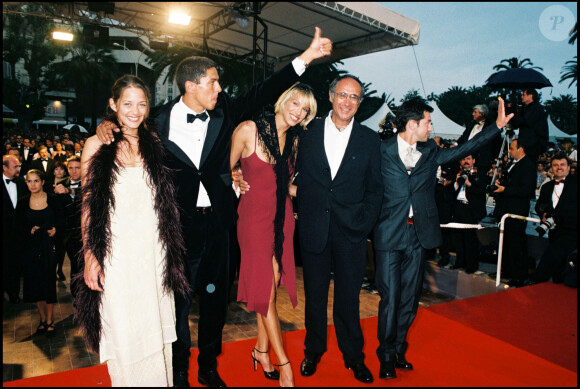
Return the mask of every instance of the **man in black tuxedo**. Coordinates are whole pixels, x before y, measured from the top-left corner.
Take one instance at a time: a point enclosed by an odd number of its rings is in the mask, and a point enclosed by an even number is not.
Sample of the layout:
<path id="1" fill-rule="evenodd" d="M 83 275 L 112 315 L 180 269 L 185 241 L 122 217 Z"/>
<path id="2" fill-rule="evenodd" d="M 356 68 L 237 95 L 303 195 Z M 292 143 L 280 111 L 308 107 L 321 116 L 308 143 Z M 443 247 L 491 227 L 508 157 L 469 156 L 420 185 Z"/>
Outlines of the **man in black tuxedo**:
<path id="1" fill-rule="evenodd" d="M 461 170 L 458 172 L 453 186 L 455 190 L 455 197 L 452 210 L 452 218 L 453 222 L 465 224 L 477 224 L 480 220 L 486 216 L 485 200 L 486 194 L 486 182 L 485 173 L 477 169 L 475 160 L 471 154 L 460 160 Z M 454 268 L 465 268 L 466 273 L 471 274 L 478 270 L 479 242 L 475 229 L 469 228 L 463 229 L 459 228 L 453 230 L 456 248 L 456 260 Z"/>
<path id="2" fill-rule="evenodd" d="M 34 155 L 37 151 L 32 146 L 29 138 L 24 138 L 22 150 L 20 153 L 22 160 L 21 176 L 25 176 L 33 160 Z"/>
<path id="3" fill-rule="evenodd" d="M 565 153 L 552 157 L 552 171 L 554 175 L 554 180 L 547 182 L 542 186 L 538 200 L 535 206 L 536 211 L 544 223 L 549 216 L 553 219 L 554 227 L 549 230 L 549 244 L 542 256 L 535 273 L 530 276 L 529 284 L 548 281 L 551 277 L 554 282 L 562 282 L 562 273 L 565 267 L 567 257 L 572 251 L 577 249 L 577 223 L 578 219 L 577 208 L 578 199 L 577 194 L 577 176 L 569 174 L 570 170 L 570 162 Z"/>
<path id="4" fill-rule="evenodd" d="M 460 145 L 471 139 L 480 132 L 484 128 L 493 123 L 492 120 L 489 116 L 489 108 L 484 104 L 480 104 L 473 107 L 472 118 L 473 116 L 473 121 L 467 125 L 465 131 L 456 142 Z M 477 169 L 487 172 L 490 169 L 491 163 L 497 156 L 501 147 L 501 138 L 499 137 L 488 143 L 475 152 L 473 156 L 476 162 Z"/>
<path id="5" fill-rule="evenodd" d="M 547 118 L 547 114 L 539 102 L 539 97 L 536 89 L 527 89 L 523 91 L 521 98 L 524 105 L 523 112 L 515 116 L 511 123 L 514 128 L 519 128 L 518 141 L 525 146 L 528 157 L 536 165 L 540 154 L 546 151 L 548 147 L 549 133 Z"/>
<path id="6" fill-rule="evenodd" d="M 321 31 L 317 26 L 315 36 L 309 48 L 293 61 L 265 81 L 254 85 L 249 91 L 234 98 L 221 92 L 216 65 L 212 60 L 202 57 L 188 57 L 179 64 L 176 71 L 176 80 L 182 95 L 171 102 L 152 111 L 158 133 L 167 151 L 166 164 L 175 171 L 174 180 L 177 198 L 180 206 L 180 220 L 187 248 L 186 263 L 187 275 L 192 289 L 199 295 L 198 380 L 204 386 L 226 386 L 217 371 L 217 356 L 221 353 L 222 331 L 225 321 L 228 303 L 229 236 L 236 217 L 229 157 L 233 130 L 241 122 L 249 119 L 267 104 L 276 100 L 281 93 L 296 81 L 311 61 L 330 54 L 333 45 L 329 39 L 321 37 Z M 188 316 L 193 294 L 187 298 L 175 295 L 177 340 L 173 345 L 174 386 L 189 386 L 188 373 L 191 342 Z M 108 142 L 113 138 L 107 124 L 99 126 L 97 133 L 102 142 Z"/>
<path id="7" fill-rule="evenodd" d="M 53 174 L 54 166 L 55 161 L 50 157 L 47 147 L 43 145 L 39 149 L 38 153 L 40 158 L 34 159 L 30 165 L 30 169 L 37 169 L 45 173 L 45 181 L 51 182 L 54 178 Z"/>
<path id="8" fill-rule="evenodd" d="M 469 141 L 460 146 L 452 148 L 439 148 L 434 140 L 429 140 L 429 133 L 433 131 L 430 114 L 434 110 L 421 99 L 413 99 L 403 103 L 397 112 L 396 127 L 399 131 L 396 136 L 382 141 L 381 148 L 381 171 L 384 191 L 380 217 L 374 231 L 376 259 L 377 264 L 376 281 L 380 296 L 378 330 L 379 345 L 377 355 L 380 362 L 379 377 L 385 379 L 396 378 L 395 368 L 412 370 L 413 366 L 404 358 L 408 345 L 406 339 L 407 333 L 416 315 L 423 279 L 424 261 L 427 251 L 441 245 L 441 235 L 435 197 L 436 172 L 439 166 L 469 155 L 499 135 L 501 130 L 513 115 L 505 116 L 504 101 L 500 101 L 498 118 L 495 124 L 490 125 Z"/>
<path id="9" fill-rule="evenodd" d="M 327 117 L 314 119 L 308 129 L 301 134 L 296 171 L 299 239 L 303 266 L 305 295 L 305 358 L 301 366 L 301 375 L 308 376 L 314 374 L 321 357 L 327 348 L 327 310 L 329 286 L 332 271 L 334 275 L 334 298 L 333 315 L 338 343 L 347 369 L 352 369 L 357 379 L 363 382 L 373 382 L 372 374 L 364 364 L 363 340 L 359 312 L 359 295 L 365 271 L 366 262 L 367 236 L 371 232 L 378 215 L 381 199 L 380 163 L 379 152 L 380 138 L 375 132 L 353 120 L 363 96 L 363 84 L 353 75 L 345 75 L 336 79 L 330 86 L 329 98 L 334 108 Z"/>
<path id="10" fill-rule="evenodd" d="M 81 270 L 80 264 L 82 260 L 81 253 L 82 246 L 81 223 L 81 202 L 82 198 L 81 177 L 81 158 L 77 156 L 73 156 L 67 160 L 67 169 L 70 176 L 62 183 L 55 186 L 54 191 L 63 201 L 65 216 L 65 235 L 64 239 L 65 249 L 69 258 L 70 264 L 70 279 Z M 73 285 L 77 285 L 71 282 L 71 293 L 73 297 L 73 302 L 76 295 L 76 290 Z"/>
<path id="11" fill-rule="evenodd" d="M 16 247 L 14 243 L 17 240 L 15 235 L 16 215 L 15 211 L 18 199 L 28 192 L 27 186 L 19 176 L 21 165 L 17 157 L 13 155 L 3 155 L 3 210 L 2 247 L 3 279 L 4 291 L 8 294 L 10 302 L 15 303 L 19 303 L 21 264 L 19 253 L 20 248 Z"/>
<path id="12" fill-rule="evenodd" d="M 497 188 L 494 192 L 496 196 L 496 206 L 493 214 L 498 221 L 507 213 L 528 217 L 531 199 L 535 197 L 536 177 L 536 165 L 526 154 L 526 147 L 517 139 L 510 142 L 509 155 L 514 160 L 507 170 L 507 175 L 503 183 L 496 181 Z M 506 269 L 501 271 L 505 276 L 513 279 L 509 282 L 510 286 L 522 286 L 528 275 L 526 225 L 528 221 L 511 218 L 507 218 L 504 225 L 503 255 L 505 259 Z"/>

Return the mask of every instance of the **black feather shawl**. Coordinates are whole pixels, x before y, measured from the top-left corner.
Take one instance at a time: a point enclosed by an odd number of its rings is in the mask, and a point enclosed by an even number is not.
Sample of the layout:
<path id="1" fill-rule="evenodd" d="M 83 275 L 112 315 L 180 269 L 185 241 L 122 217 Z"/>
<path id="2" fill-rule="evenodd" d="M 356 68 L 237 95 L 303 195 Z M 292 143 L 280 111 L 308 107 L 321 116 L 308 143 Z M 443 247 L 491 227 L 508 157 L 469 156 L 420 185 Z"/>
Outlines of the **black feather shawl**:
<path id="1" fill-rule="evenodd" d="M 159 220 L 158 225 L 159 239 L 166 251 L 163 286 L 166 290 L 185 295 L 191 292 L 186 278 L 184 260 L 185 248 L 180 225 L 178 208 L 174 193 L 171 170 L 163 164 L 163 158 L 165 151 L 159 138 L 142 125 L 139 129 L 139 152 L 143 160 L 144 168 L 148 173 L 150 186 L 154 188 L 156 213 Z M 83 191 L 83 210 L 88 216 L 85 221 L 86 241 L 82 250 L 91 250 L 104 272 L 106 258 L 111 252 L 111 236 L 110 215 L 115 206 L 113 190 L 120 167 L 118 156 L 119 144 L 127 141 L 122 133 L 114 133 L 115 141 L 109 145 L 103 144 L 90 160 Z M 102 326 L 100 315 L 101 292 L 91 290 L 85 283 L 82 271 L 73 278 L 78 288 L 75 300 L 76 311 L 74 318 L 80 327 L 84 337 L 90 347 L 98 353 Z M 84 255 L 80 255 L 80 260 L 80 269 L 84 269 Z"/>

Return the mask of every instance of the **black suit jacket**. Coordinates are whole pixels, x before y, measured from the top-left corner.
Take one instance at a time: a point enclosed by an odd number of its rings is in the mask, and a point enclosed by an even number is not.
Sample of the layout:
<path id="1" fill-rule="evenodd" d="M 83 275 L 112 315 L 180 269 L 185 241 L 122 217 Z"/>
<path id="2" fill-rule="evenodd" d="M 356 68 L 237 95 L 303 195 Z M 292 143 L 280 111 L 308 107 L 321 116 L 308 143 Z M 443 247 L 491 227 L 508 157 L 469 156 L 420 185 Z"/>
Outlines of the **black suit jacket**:
<path id="1" fill-rule="evenodd" d="M 45 171 L 44 167 L 40 158 L 37 159 L 32 161 L 29 167 L 29 170 L 33 169 L 37 169 L 45 173 L 45 180 L 48 181 L 53 181 L 54 178 L 53 173 L 55 161 L 51 158 L 49 157 L 47 161 L 47 167 Z"/>
<path id="2" fill-rule="evenodd" d="M 494 124 L 485 128 L 477 135 L 469 141 L 455 148 L 440 148 L 432 139 L 425 142 L 417 142 L 417 149 L 422 154 L 415 167 L 409 175 L 399 155 L 397 140 L 395 136 L 383 141 L 381 145 L 381 172 L 384 190 L 382 206 L 379 221 L 374 231 L 375 248 L 382 251 L 399 250 L 405 249 L 405 242 L 404 235 L 411 204 L 413 208 L 414 223 L 421 246 L 425 249 L 431 249 L 440 246 L 442 241 L 437 207 L 435 201 L 436 172 L 439 165 L 443 165 L 471 154 L 482 146 L 488 143 L 500 134 L 500 129 Z"/>
<path id="3" fill-rule="evenodd" d="M 578 201 L 577 192 L 577 177 L 573 175 L 568 175 L 565 180 L 564 185 L 560 198 L 556 207 L 553 207 L 552 196 L 555 184 L 554 180 L 547 182 L 542 186 L 539 197 L 536 203 L 535 209 L 541 219 L 543 211 L 552 215 L 556 224 L 555 229 L 548 232 L 551 239 L 553 236 L 565 233 L 575 237 L 577 233 L 577 219 L 578 221 L 577 206 Z"/>
<path id="4" fill-rule="evenodd" d="M 340 166 L 333 180 L 324 145 L 324 130 L 325 118 L 317 118 L 310 124 L 309 129 L 301 133 L 296 169 L 296 175 L 299 234 L 301 248 L 315 254 L 322 252 L 327 242 L 331 219 L 345 234 L 351 242 L 357 243 L 366 238 L 371 231 L 377 219 L 381 202 L 382 190 L 380 174 L 380 156 L 379 152 L 380 140 L 378 134 L 367 127 L 355 122 Z"/>
<path id="5" fill-rule="evenodd" d="M 524 107 L 522 114 L 514 117 L 511 121 L 512 126 L 515 128 L 519 128 L 518 141 L 526 146 L 526 153 L 531 155 L 533 154 L 536 156 L 545 151 L 547 148 L 549 136 L 549 132 L 547 120 L 547 115 L 543 107 L 537 102 L 532 102 Z"/>
<path id="6" fill-rule="evenodd" d="M 476 159 L 475 166 L 481 169 L 489 169 L 493 160 L 497 157 L 501 148 L 502 137 L 497 137 L 490 142 L 483 146 L 472 155 Z M 457 141 L 458 144 L 460 145 L 468 141 L 469 136 L 473 128 L 477 122 L 473 121 L 466 127 L 466 129 Z M 483 127 L 487 127 L 488 125 L 493 124 L 493 120 L 485 119 Z"/>
<path id="7" fill-rule="evenodd" d="M 264 81 L 255 85 L 247 92 L 235 98 L 230 97 L 223 92 L 218 95 L 218 100 L 214 109 L 208 112 L 210 120 L 202 152 L 200 166 L 196 166 L 176 144 L 169 140 L 170 116 L 173 106 L 179 101 L 180 96 L 167 104 L 152 110 L 152 116 L 155 121 L 157 131 L 167 151 L 166 158 L 166 165 L 175 170 L 174 181 L 177 199 L 180 209 L 180 218 L 187 247 L 188 238 L 192 233 L 192 217 L 196 206 L 200 183 L 204 185 L 219 223 L 225 229 L 231 228 L 235 222 L 234 193 L 232 186 L 230 159 L 231 137 L 236 126 L 241 122 L 249 119 L 266 104 L 274 102 L 284 90 L 299 79 L 291 63 Z"/>
<path id="8" fill-rule="evenodd" d="M 16 224 L 16 209 L 14 207 L 4 183 L 2 183 L 3 199 L 3 211 L 2 215 L 3 223 L 3 227 L 2 231 L 3 237 L 3 247 L 10 246 L 13 241 L 15 222 Z M 15 182 L 17 190 L 17 204 L 20 202 L 22 197 L 29 193 L 28 189 L 24 181 L 21 177 L 17 177 Z"/>
<path id="9" fill-rule="evenodd" d="M 530 199 L 535 197 L 536 175 L 537 170 L 535 165 L 528 156 L 523 156 L 507 174 L 505 184 L 505 191 L 496 195 L 496 205 L 494 213 L 495 217 L 499 220 L 504 214 L 509 213 L 525 216 L 529 216 Z"/>

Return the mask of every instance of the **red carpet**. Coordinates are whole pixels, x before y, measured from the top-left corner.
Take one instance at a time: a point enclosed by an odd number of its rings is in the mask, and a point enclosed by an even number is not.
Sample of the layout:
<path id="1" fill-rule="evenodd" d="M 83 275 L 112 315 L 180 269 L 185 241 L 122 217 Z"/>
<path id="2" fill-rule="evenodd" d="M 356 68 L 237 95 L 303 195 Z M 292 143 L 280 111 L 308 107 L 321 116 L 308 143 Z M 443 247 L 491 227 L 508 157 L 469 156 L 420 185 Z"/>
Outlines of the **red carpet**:
<path id="1" fill-rule="evenodd" d="M 294 368 L 296 386 L 552 386 L 577 386 L 577 348 L 576 333 L 577 323 L 576 290 L 547 283 L 420 309 L 408 337 L 410 345 L 406 356 L 414 365 L 415 371 L 397 371 L 398 378 L 390 380 L 378 380 L 379 363 L 375 353 L 378 342 L 376 338 L 377 318 L 364 319 L 362 324 L 366 342 L 365 349 L 366 363 L 376 377 L 372 385 L 364 385 L 355 380 L 352 373 L 345 369 L 337 346 L 333 327 L 329 327 L 328 351 L 324 356 L 315 375 L 307 378 L 300 376 L 299 365 L 303 357 L 304 330 L 286 333 L 283 338 Z M 219 369 L 223 380 L 231 386 L 278 386 L 278 382 L 265 379 L 261 371 L 254 372 L 250 355 L 256 339 L 223 344 L 223 354 L 219 359 Z M 4 383 L 5 386 L 110 386 L 106 366 L 99 366 Z M 195 369 L 193 363 L 197 357 L 197 350 L 192 350 L 190 381 L 197 386 Z"/>

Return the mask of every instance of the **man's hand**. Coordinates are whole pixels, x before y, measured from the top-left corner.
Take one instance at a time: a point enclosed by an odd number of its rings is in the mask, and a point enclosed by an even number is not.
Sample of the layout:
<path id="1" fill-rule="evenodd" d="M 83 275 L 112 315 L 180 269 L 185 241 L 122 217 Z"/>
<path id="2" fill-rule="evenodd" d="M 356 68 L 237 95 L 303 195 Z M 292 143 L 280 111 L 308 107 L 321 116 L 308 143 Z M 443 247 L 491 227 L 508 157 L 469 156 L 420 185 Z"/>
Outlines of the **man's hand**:
<path id="1" fill-rule="evenodd" d="M 69 192 L 69 191 L 64 185 L 60 184 L 56 185 L 54 185 L 54 193 L 59 194 L 68 194 Z"/>
<path id="2" fill-rule="evenodd" d="M 54 236 L 56 233 L 56 228 L 54 227 L 48 230 L 47 231 L 47 232 L 49 236 L 50 237 L 54 237 Z"/>
<path id="3" fill-rule="evenodd" d="M 505 112 L 505 104 L 504 100 L 500 97 L 499 96 L 498 114 L 497 121 L 496 119 L 496 124 L 499 129 L 501 129 L 506 126 L 509 121 L 513 118 L 514 114 L 514 113 L 511 114 L 506 117 Z"/>
<path id="4" fill-rule="evenodd" d="M 104 121 L 97 127 L 96 134 L 98 138 L 102 143 L 109 144 L 114 141 L 113 131 L 118 132 L 121 130 L 112 123 L 113 122 L 108 121 Z"/>
<path id="5" fill-rule="evenodd" d="M 315 33 L 312 41 L 308 49 L 307 49 L 301 54 L 299 58 L 305 62 L 306 64 L 310 64 L 314 60 L 325 56 L 329 56 L 332 52 L 332 42 L 329 38 L 325 38 L 321 36 L 321 30 L 319 27 L 315 27 Z"/>
<path id="6" fill-rule="evenodd" d="M 492 193 L 500 193 L 504 192 L 505 188 L 506 187 L 499 184 L 499 180 L 496 180 L 496 185 L 498 189 L 497 189 Z"/>
<path id="7" fill-rule="evenodd" d="M 232 170 L 232 178 L 234 182 L 235 187 L 240 189 L 240 194 L 245 194 L 250 188 L 249 184 L 245 181 L 243 180 L 243 176 L 241 168 L 237 169 Z"/>

